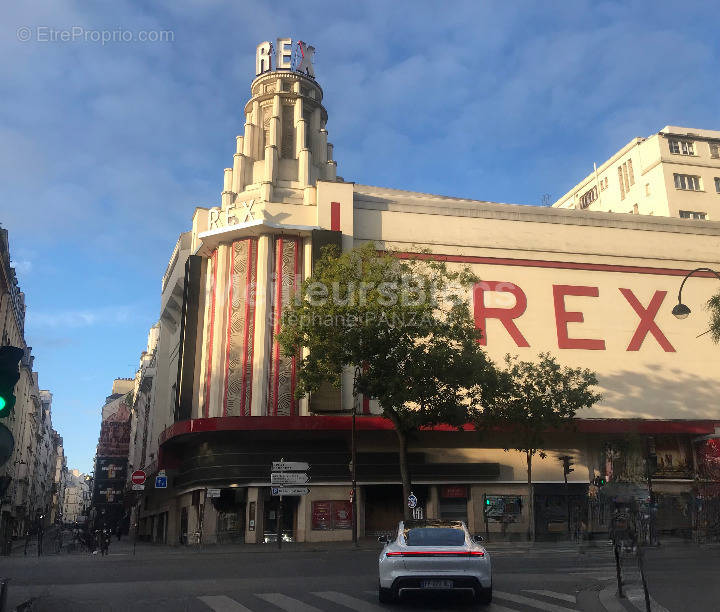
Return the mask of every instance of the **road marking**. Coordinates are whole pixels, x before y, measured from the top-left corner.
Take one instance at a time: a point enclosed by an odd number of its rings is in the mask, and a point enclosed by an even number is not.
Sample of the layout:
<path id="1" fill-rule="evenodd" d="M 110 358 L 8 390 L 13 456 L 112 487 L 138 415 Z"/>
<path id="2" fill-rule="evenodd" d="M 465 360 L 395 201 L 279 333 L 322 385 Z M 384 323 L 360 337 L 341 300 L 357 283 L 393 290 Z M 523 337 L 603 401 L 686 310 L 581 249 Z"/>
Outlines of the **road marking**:
<path id="1" fill-rule="evenodd" d="M 575 612 L 575 608 L 568 608 L 534 599 L 511 593 L 495 591 L 494 594 L 498 598 L 511 601 L 515 603 L 523 604 L 543 610 L 546 612 Z"/>
<path id="2" fill-rule="evenodd" d="M 524 592 L 526 592 L 544 596 L 572 603 L 576 603 L 576 596 L 562 593 L 544 590 L 533 590 L 523 589 Z"/>
<path id="3" fill-rule="evenodd" d="M 627 610 L 620 602 L 617 595 L 617 585 L 608 585 L 600 591 L 599 598 L 601 603 L 607 612 L 627 612 Z"/>
<path id="4" fill-rule="evenodd" d="M 490 612 L 520 612 L 516 609 L 512 608 L 508 608 L 504 606 L 495 603 L 491 603 L 489 607 L 484 609 Z"/>
<path id="5" fill-rule="evenodd" d="M 312 594 L 319 597 L 341 605 L 356 611 L 357 612 L 377 612 L 386 609 L 381 607 L 345 594 L 331 591 L 332 592 L 313 592 Z"/>
<path id="6" fill-rule="evenodd" d="M 202 596 L 198 598 L 209 607 L 216 612 L 252 612 L 251 610 L 232 599 L 224 595 L 220 595 L 218 596 Z"/>
<path id="7" fill-rule="evenodd" d="M 306 604 L 299 600 L 280 593 L 265 593 L 263 594 L 255 594 L 255 596 L 264 600 L 288 612 L 324 612 L 321 610 L 313 606 Z"/>
<path id="8" fill-rule="evenodd" d="M 635 588 L 636 589 L 626 589 L 626 595 L 631 604 L 638 610 L 641 612 L 645 612 L 646 610 L 644 594 L 644 590 Z M 668 610 L 651 597 L 650 598 L 651 608 L 652 612 L 669 612 Z"/>

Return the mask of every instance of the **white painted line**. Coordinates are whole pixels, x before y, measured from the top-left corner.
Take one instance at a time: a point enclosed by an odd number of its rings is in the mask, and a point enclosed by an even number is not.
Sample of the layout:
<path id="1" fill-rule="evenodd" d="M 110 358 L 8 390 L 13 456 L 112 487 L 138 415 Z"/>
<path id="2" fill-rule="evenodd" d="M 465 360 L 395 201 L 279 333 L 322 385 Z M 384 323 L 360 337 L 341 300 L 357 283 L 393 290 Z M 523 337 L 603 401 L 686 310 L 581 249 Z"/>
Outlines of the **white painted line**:
<path id="1" fill-rule="evenodd" d="M 313 592 L 312 594 L 316 596 L 341 605 L 356 611 L 357 612 L 378 612 L 386 609 L 381 607 L 342 593 L 331 591 L 329 592 Z"/>
<path id="2" fill-rule="evenodd" d="M 508 600 L 513 602 L 530 606 L 548 612 L 575 612 L 575 608 L 568 608 L 515 594 L 503 592 L 494 591 L 494 596 L 504 600 Z"/>
<path id="3" fill-rule="evenodd" d="M 266 593 L 262 594 L 254 594 L 255 596 L 264 600 L 288 612 L 324 612 L 318 608 L 314 607 L 294 598 L 290 597 L 280 593 Z"/>
<path id="4" fill-rule="evenodd" d="M 542 590 L 533 590 L 523 589 L 524 592 L 526 592 L 544 596 L 564 601 L 575 604 L 576 602 L 576 596 L 552 591 Z"/>
<path id="5" fill-rule="evenodd" d="M 644 593 L 644 589 L 628 589 L 626 593 L 627 598 L 634 607 L 641 612 L 646 612 Z M 652 612 L 670 612 L 651 597 L 650 598 L 651 608 Z"/>
<path id="6" fill-rule="evenodd" d="M 617 593 L 617 584 L 612 584 L 603 588 L 599 593 L 599 600 L 607 612 L 627 612 L 627 610 L 620 602 Z"/>
<path id="7" fill-rule="evenodd" d="M 198 598 L 215 612 L 252 612 L 251 610 L 232 599 L 224 595 L 217 596 L 202 596 Z"/>

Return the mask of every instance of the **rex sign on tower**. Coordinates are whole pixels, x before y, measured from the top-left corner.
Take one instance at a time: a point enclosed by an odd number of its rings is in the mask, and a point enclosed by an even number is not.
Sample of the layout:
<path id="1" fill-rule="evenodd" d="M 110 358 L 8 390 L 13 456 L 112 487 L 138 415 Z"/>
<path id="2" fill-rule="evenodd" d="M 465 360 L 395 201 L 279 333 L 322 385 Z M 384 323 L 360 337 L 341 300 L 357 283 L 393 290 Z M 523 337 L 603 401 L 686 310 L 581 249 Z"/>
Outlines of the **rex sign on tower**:
<path id="1" fill-rule="evenodd" d="M 315 48 L 304 41 L 294 41 L 289 38 L 277 38 L 275 44 L 266 40 L 257 46 L 256 55 L 256 75 L 275 70 L 284 70 L 298 72 L 315 79 L 313 63 Z"/>

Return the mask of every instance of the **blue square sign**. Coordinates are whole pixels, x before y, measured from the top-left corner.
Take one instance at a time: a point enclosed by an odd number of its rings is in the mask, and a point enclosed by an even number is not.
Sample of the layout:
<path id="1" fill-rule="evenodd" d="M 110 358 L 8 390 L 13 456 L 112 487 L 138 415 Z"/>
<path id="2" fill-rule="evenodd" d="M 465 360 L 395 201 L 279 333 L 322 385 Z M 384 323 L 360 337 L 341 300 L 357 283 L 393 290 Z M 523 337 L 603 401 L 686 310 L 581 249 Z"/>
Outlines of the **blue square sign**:
<path id="1" fill-rule="evenodd" d="M 155 488 L 167 488 L 167 476 L 163 476 L 157 475 L 155 481 Z"/>

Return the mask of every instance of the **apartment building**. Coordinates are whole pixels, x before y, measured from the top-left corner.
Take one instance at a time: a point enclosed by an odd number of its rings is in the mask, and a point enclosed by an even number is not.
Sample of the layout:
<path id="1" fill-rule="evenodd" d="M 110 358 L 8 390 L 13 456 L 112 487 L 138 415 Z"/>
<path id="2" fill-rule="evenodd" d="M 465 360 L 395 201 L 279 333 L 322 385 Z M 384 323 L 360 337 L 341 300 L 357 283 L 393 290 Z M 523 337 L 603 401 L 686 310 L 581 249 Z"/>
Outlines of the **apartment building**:
<path id="1" fill-rule="evenodd" d="M 704 220 L 720 220 L 720 131 L 672 126 L 665 126 L 661 131 L 646 138 L 635 138 L 589 174 L 551 206 L 557 208 L 648 215 Z"/>

